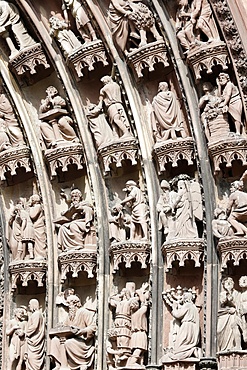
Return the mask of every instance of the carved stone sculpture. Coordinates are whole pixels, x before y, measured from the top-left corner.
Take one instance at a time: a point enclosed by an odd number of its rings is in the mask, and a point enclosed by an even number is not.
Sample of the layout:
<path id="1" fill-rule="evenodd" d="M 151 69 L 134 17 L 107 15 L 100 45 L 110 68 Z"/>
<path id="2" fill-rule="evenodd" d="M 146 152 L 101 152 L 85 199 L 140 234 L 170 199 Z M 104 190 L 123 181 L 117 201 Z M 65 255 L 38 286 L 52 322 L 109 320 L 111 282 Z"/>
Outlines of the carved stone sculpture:
<path id="1" fill-rule="evenodd" d="M 11 52 L 10 58 L 13 58 L 20 51 L 27 47 L 35 45 L 35 41 L 33 39 L 28 33 L 20 17 L 19 11 L 15 5 L 9 2 L 1 0 L 0 3 L 0 35 L 5 38 Z M 13 36 L 11 37 L 8 31 L 10 29 Z"/>
<path id="2" fill-rule="evenodd" d="M 88 202 L 83 199 L 81 191 L 78 189 L 73 189 L 70 194 L 70 199 L 66 199 L 69 206 L 67 210 L 61 213 L 61 217 L 53 221 L 59 228 L 58 233 L 58 247 L 64 251 L 83 249 L 85 242 L 85 237 L 90 234 L 94 217 L 94 213 L 92 205 Z M 63 193 L 61 195 L 65 196 Z"/>
<path id="3" fill-rule="evenodd" d="M 124 215 L 122 205 L 118 204 L 117 204 L 110 210 L 109 215 L 109 219 L 108 217 L 109 224 L 110 238 L 111 242 L 120 242 L 124 240 L 126 240 L 126 232 L 127 224 L 126 215 Z"/>
<path id="4" fill-rule="evenodd" d="M 93 309 L 82 307 L 80 299 L 78 296 L 70 293 L 66 298 L 66 302 L 69 308 L 69 312 L 67 317 L 63 324 L 59 324 L 57 328 L 52 329 L 49 334 L 51 338 L 50 349 L 49 355 L 54 359 L 56 365 L 56 369 L 65 368 L 74 369 L 79 368 L 84 370 L 91 368 L 94 358 L 95 349 L 94 344 L 94 338 L 96 329 L 95 318 L 95 313 Z"/>
<path id="5" fill-rule="evenodd" d="M 184 128 L 185 124 L 182 114 L 181 109 L 173 92 L 170 91 L 167 82 L 160 82 L 158 88 L 158 94 L 154 98 L 152 104 L 153 111 L 151 117 L 152 124 L 154 136 L 157 141 L 164 141 L 170 139 L 176 140 L 179 137 L 185 138 L 187 135 Z"/>
<path id="6" fill-rule="evenodd" d="M 68 15 L 67 10 L 70 10 L 72 15 L 75 19 L 76 23 L 76 27 L 85 43 L 87 43 L 91 41 L 97 40 L 97 38 L 96 34 L 88 17 L 81 3 L 77 0 L 62 0 L 63 4 L 62 6 L 62 10 L 63 10 L 66 23 L 69 24 Z"/>
<path id="7" fill-rule="evenodd" d="M 247 221 L 247 193 L 243 191 L 243 181 L 234 181 L 231 185 L 231 194 L 230 194 L 226 211 L 226 215 L 228 216 L 228 220 L 234 230 L 234 234 L 237 236 L 243 236 L 247 234 L 247 227 L 244 225 Z"/>
<path id="8" fill-rule="evenodd" d="M 212 219 L 212 229 L 215 236 L 215 237 L 220 239 L 225 237 L 233 235 L 234 233 L 231 227 L 231 225 L 227 219 L 226 211 L 223 209 L 218 207 L 218 208 L 215 209 L 214 214 L 215 217 L 213 221 Z"/>
<path id="9" fill-rule="evenodd" d="M 8 239 L 14 262 L 15 261 L 24 260 L 28 252 L 29 259 L 44 259 L 46 255 L 46 239 L 44 218 L 44 214 L 39 195 L 34 194 L 30 198 L 30 208 L 21 197 L 16 203 L 12 210 L 9 221 Z"/>
<path id="10" fill-rule="evenodd" d="M 111 343 L 107 349 L 109 361 L 113 368 L 122 368 L 123 366 L 129 369 L 136 368 L 146 368 L 143 364 L 143 358 L 144 354 L 147 350 L 147 312 L 149 301 L 149 294 L 144 283 L 142 287 L 143 288 L 135 290 L 135 283 L 127 283 L 125 288 L 123 288 L 121 292 L 110 297 L 109 301 L 110 307 L 115 311 L 115 318 L 114 322 L 115 328 L 111 330 L 109 338 Z"/>
<path id="11" fill-rule="evenodd" d="M 173 227 L 172 203 L 172 200 L 175 194 L 175 193 L 171 191 L 171 189 L 170 185 L 166 180 L 162 180 L 160 185 L 163 193 L 160 196 L 157 205 L 157 209 L 159 220 L 158 222 L 159 226 L 159 230 L 163 230 L 164 235 L 168 235 L 168 234 Z"/>
<path id="12" fill-rule="evenodd" d="M 162 360 L 163 363 L 177 361 L 199 361 L 201 351 L 198 347 L 200 336 L 199 314 L 198 309 L 194 303 L 195 295 L 191 290 L 184 289 L 183 295 L 181 287 L 177 287 L 177 294 L 173 294 L 176 292 L 167 291 L 163 293 L 163 298 L 168 305 L 172 308 L 171 314 L 174 317 L 172 339 L 168 349 Z"/>
<path id="13" fill-rule="evenodd" d="M 247 276 L 242 276 L 239 280 L 239 285 L 242 290 L 240 300 L 240 305 L 239 310 L 241 318 L 242 324 L 242 333 L 244 342 L 247 343 Z"/>
<path id="14" fill-rule="evenodd" d="M 219 300 L 220 306 L 218 313 L 217 337 L 218 349 L 219 351 L 236 350 L 238 351 L 241 350 L 241 336 L 242 324 L 241 317 L 239 311 L 240 297 L 241 293 L 234 289 L 234 280 L 230 277 L 226 277 L 228 278 L 223 279 L 222 284 L 223 289 L 220 294 Z"/>
<path id="15" fill-rule="evenodd" d="M 31 299 L 29 302 L 29 307 L 31 314 L 28 320 L 26 331 L 26 369 L 34 369 L 39 370 L 37 369 L 43 370 L 45 367 L 45 320 L 43 315 L 40 309 L 40 305 L 38 299 Z"/>
<path id="16" fill-rule="evenodd" d="M 141 190 L 137 185 L 135 181 L 130 180 L 126 182 L 126 188 L 122 190 L 126 192 L 126 196 L 124 200 L 121 201 L 121 205 L 126 205 L 130 208 L 131 212 L 130 231 L 130 240 L 137 240 L 139 239 L 148 240 L 148 213 L 147 206 L 145 202 L 144 196 Z"/>
<path id="17" fill-rule="evenodd" d="M 27 312 L 25 306 L 19 307 L 14 310 L 14 318 L 10 320 L 7 326 L 6 333 L 9 338 L 9 369 L 15 368 L 17 370 L 21 370 L 24 361 L 25 349 L 26 340 L 25 336 L 26 334 L 27 316 Z"/>

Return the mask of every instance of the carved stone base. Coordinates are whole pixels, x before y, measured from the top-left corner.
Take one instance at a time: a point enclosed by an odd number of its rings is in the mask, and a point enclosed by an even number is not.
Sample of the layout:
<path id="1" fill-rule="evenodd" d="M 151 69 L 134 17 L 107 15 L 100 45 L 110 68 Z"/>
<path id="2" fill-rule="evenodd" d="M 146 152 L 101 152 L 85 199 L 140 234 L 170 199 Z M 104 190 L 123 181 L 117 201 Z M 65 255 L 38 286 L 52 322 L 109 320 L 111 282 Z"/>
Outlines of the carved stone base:
<path id="1" fill-rule="evenodd" d="M 78 170 L 83 168 L 83 148 L 81 144 L 77 143 L 73 143 L 69 144 L 69 143 L 63 141 L 62 144 L 52 149 L 48 149 L 43 153 L 49 165 L 50 169 L 50 173 L 51 179 L 57 175 L 56 169 L 61 168 L 62 172 L 68 171 L 68 166 L 72 164 L 77 165 Z"/>
<path id="2" fill-rule="evenodd" d="M 122 161 L 126 160 L 130 160 L 132 165 L 137 165 L 137 155 L 138 151 L 137 142 L 134 137 L 128 137 L 128 138 L 116 140 L 113 143 L 102 146 L 100 146 L 98 150 L 98 154 L 102 159 L 105 175 L 110 171 L 110 163 L 116 163 L 116 167 L 122 167 Z"/>
<path id="3" fill-rule="evenodd" d="M 73 65 L 78 77 L 83 77 L 83 74 L 82 69 L 86 67 L 90 71 L 94 70 L 94 64 L 97 62 L 102 62 L 104 66 L 108 65 L 104 47 L 102 42 L 101 40 L 97 40 L 82 45 L 82 46 L 69 55 L 67 59 L 67 63 Z"/>
<path id="4" fill-rule="evenodd" d="M 246 370 L 247 368 L 247 351 L 228 351 L 226 352 L 222 352 L 217 354 L 218 360 L 218 364 L 219 370 Z"/>
<path id="5" fill-rule="evenodd" d="M 11 176 L 16 175 L 16 169 L 21 167 L 25 168 L 26 172 L 31 172 L 30 159 L 30 154 L 29 149 L 25 146 L 21 146 L 17 147 L 13 147 L 0 153 L 0 177 L 1 181 L 7 180 L 5 176 L 6 172 L 10 172 Z"/>
<path id="6" fill-rule="evenodd" d="M 247 139 L 241 136 L 233 135 L 235 136 L 225 138 L 216 142 L 210 143 L 208 145 L 208 150 L 209 154 L 213 162 L 215 175 L 220 171 L 220 164 L 226 163 L 226 167 L 231 169 L 232 165 L 232 161 L 236 160 L 240 160 L 243 166 L 247 165 Z"/>
<path id="7" fill-rule="evenodd" d="M 233 265 L 235 266 L 239 266 L 239 263 L 241 259 L 246 259 L 247 257 L 247 238 L 243 238 L 231 236 L 231 237 L 226 238 L 222 239 L 218 242 L 218 250 L 221 257 L 221 269 L 222 271 L 227 268 L 227 264 L 229 261 L 233 261 Z"/>
<path id="8" fill-rule="evenodd" d="M 131 268 L 131 263 L 136 261 L 141 263 L 141 268 L 143 269 L 147 268 L 148 260 L 150 256 L 150 241 L 139 241 L 129 241 L 114 243 L 112 243 L 109 249 L 109 253 L 113 261 L 113 273 L 115 273 L 119 268 L 120 263 L 124 262 L 126 268 Z"/>
<path id="9" fill-rule="evenodd" d="M 169 66 L 167 55 L 167 50 L 165 42 L 163 41 L 158 41 L 150 43 L 138 49 L 133 51 L 127 55 L 127 59 L 126 61 L 128 65 L 133 68 L 134 71 L 138 78 L 143 77 L 142 70 L 147 67 L 150 72 L 154 71 L 154 65 L 157 63 L 162 63 L 165 68 Z"/>
<path id="10" fill-rule="evenodd" d="M 226 44 L 221 41 L 216 42 L 204 43 L 202 46 L 193 48 L 187 55 L 187 63 L 191 66 L 195 76 L 196 80 L 200 80 L 201 76 L 200 71 L 205 70 L 209 74 L 213 73 L 212 67 L 216 65 L 222 66 L 223 70 L 227 70 L 229 62 L 228 54 Z"/>
<path id="11" fill-rule="evenodd" d="M 28 286 L 28 281 L 32 280 L 37 281 L 38 285 L 38 287 L 42 287 L 44 284 L 47 267 L 47 265 L 45 261 L 32 260 L 24 260 L 22 261 L 14 261 L 9 264 L 9 270 L 11 277 L 11 290 L 14 291 L 17 287 L 17 282 L 18 278 L 21 282 L 21 286 Z"/>
<path id="12" fill-rule="evenodd" d="M 162 142 L 156 143 L 153 149 L 154 156 L 156 157 L 159 168 L 159 173 L 166 171 L 165 165 L 170 162 L 172 165 L 172 167 L 178 167 L 178 160 L 184 159 L 188 161 L 188 165 L 193 165 L 194 153 L 194 142 L 192 138 L 179 138 L 176 140 L 169 140 Z"/>
<path id="13" fill-rule="evenodd" d="M 45 69 L 49 68 L 50 66 L 47 61 L 46 57 L 42 48 L 41 44 L 37 43 L 32 46 L 25 48 L 13 57 L 9 59 L 9 64 L 11 68 L 15 71 L 17 75 L 22 75 L 28 73 L 32 75 L 37 73 L 36 69 L 37 65 L 43 65 Z"/>
<path id="14" fill-rule="evenodd" d="M 95 251 L 89 250 L 84 249 L 79 251 L 74 250 L 66 252 L 61 253 L 58 258 L 59 265 L 61 270 L 61 283 L 64 283 L 66 279 L 69 272 L 72 272 L 72 277 L 77 278 L 80 271 L 84 271 L 88 273 L 88 278 L 93 278 L 94 276 L 95 269 L 97 262 L 97 255 Z"/>
<path id="15" fill-rule="evenodd" d="M 186 260 L 193 260 L 195 263 L 195 267 L 200 267 L 203 260 L 204 247 L 204 243 L 203 239 L 197 239 L 187 240 L 180 239 L 176 241 L 166 242 L 162 245 L 162 251 L 163 255 L 166 259 L 166 271 L 168 272 L 172 267 L 172 261 L 179 261 L 179 267 L 183 267 Z"/>
<path id="16" fill-rule="evenodd" d="M 199 360 L 195 361 L 183 360 L 185 361 L 168 362 L 163 363 L 163 369 L 166 370 L 195 370 L 197 369 Z"/>

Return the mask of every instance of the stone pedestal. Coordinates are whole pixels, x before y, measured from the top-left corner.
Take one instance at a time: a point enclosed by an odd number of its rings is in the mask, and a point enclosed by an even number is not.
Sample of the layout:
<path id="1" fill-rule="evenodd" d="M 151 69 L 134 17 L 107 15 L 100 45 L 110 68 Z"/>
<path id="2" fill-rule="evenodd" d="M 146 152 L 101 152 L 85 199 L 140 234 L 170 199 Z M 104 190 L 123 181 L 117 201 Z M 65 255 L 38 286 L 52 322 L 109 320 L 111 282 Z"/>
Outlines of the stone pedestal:
<path id="1" fill-rule="evenodd" d="M 247 247 L 247 239 L 245 238 L 230 236 L 232 237 L 228 237 L 220 239 L 217 246 L 221 259 L 221 271 L 225 271 L 223 270 L 227 268 L 227 263 L 231 261 L 233 261 L 233 265 L 238 267 L 241 259 L 246 259 Z"/>
<path id="2" fill-rule="evenodd" d="M 17 287 L 17 280 L 20 280 L 22 286 L 28 286 L 28 281 L 34 280 L 38 282 L 38 287 L 42 287 L 44 285 L 46 272 L 47 268 L 47 264 L 45 261 L 31 260 L 23 260 L 21 261 L 14 261 L 9 264 L 9 270 L 11 277 L 11 290 L 14 291 Z"/>
<path id="3" fill-rule="evenodd" d="M 247 351 L 243 351 L 239 350 L 241 351 L 231 351 L 221 352 L 217 354 L 219 370 L 246 370 L 247 368 Z"/>
<path id="4" fill-rule="evenodd" d="M 216 65 L 222 66 L 223 70 L 228 70 L 229 59 L 226 44 L 221 41 L 216 42 L 215 40 L 211 42 L 204 43 L 200 46 L 196 46 L 190 50 L 187 56 L 187 62 L 191 67 L 194 73 L 196 80 L 200 80 L 201 76 L 200 71 L 205 70 L 209 74 L 213 73 L 212 67 Z"/>
<path id="5" fill-rule="evenodd" d="M 95 251 L 89 250 L 84 249 L 82 250 L 74 250 L 61 253 L 58 258 L 58 262 L 61 270 L 61 278 L 60 276 L 61 283 L 65 283 L 68 273 L 71 272 L 73 278 L 77 278 L 80 271 L 84 271 L 88 273 L 88 278 L 93 278 L 94 276 L 96 266 L 97 262 L 97 255 Z"/>
<path id="6" fill-rule="evenodd" d="M 172 264 L 175 260 L 179 262 L 179 267 L 183 267 L 186 260 L 193 260 L 195 263 L 195 267 L 200 267 L 203 260 L 204 254 L 204 243 L 203 239 L 196 239 L 188 240 L 184 239 L 172 240 L 173 241 L 165 242 L 162 246 L 162 251 L 163 255 L 166 260 L 166 270 L 167 272 L 172 268 Z"/>
<path id="7" fill-rule="evenodd" d="M 128 52 L 126 63 L 132 68 L 136 75 L 138 79 L 139 78 L 143 77 L 142 70 L 147 67 L 149 72 L 154 71 L 154 65 L 158 63 L 162 63 L 164 67 L 168 67 L 169 65 L 167 54 L 167 50 L 165 42 L 163 41 L 158 41 L 146 44 L 146 45 L 139 48 L 129 53 Z"/>
<path id="8" fill-rule="evenodd" d="M 197 361 L 189 360 L 180 361 L 168 362 L 163 363 L 163 370 L 194 370 L 198 369 L 199 358 Z"/>
<path id="9" fill-rule="evenodd" d="M 90 71 L 94 70 L 94 64 L 98 62 L 102 62 L 104 66 L 108 65 L 104 47 L 101 40 L 96 40 L 88 43 L 83 44 L 80 48 L 75 49 L 73 53 L 69 54 L 67 60 L 67 64 L 73 65 L 74 68 L 78 77 L 83 77 L 82 68 L 86 68 Z"/>
<path id="10" fill-rule="evenodd" d="M 200 359 L 199 365 L 199 369 L 202 370 L 213 370 L 217 369 L 217 363 L 216 358 L 212 357 L 204 357 Z"/>
<path id="11" fill-rule="evenodd" d="M 178 161 L 183 159 L 187 161 L 189 166 L 194 164 L 194 142 L 192 138 L 179 138 L 176 140 L 167 140 L 163 142 L 157 142 L 153 149 L 153 154 L 158 164 L 158 168 L 159 174 L 166 171 L 165 165 L 170 162 L 173 168 L 178 166 Z"/>
<path id="12" fill-rule="evenodd" d="M 115 273 L 119 268 L 120 263 L 124 262 L 126 268 L 131 268 L 131 263 L 136 261 L 141 263 L 141 268 L 146 269 L 149 262 L 150 252 L 150 241 L 141 241 L 135 240 L 137 241 L 129 241 L 114 243 L 112 243 L 109 249 L 109 253 L 112 259 L 113 263 L 113 273 Z"/>
<path id="13" fill-rule="evenodd" d="M 10 172 L 10 175 L 13 176 L 17 174 L 16 170 L 19 168 L 24 168 L 26 172 L 31 172 L 32 170 L 30 162 L 30 152 L 28 148 L 24 145 L 17 147 L 13 147 L 4 151 L 0 153 L 0 180 L 2 181 L 6 180 L 6 172 Z"/>

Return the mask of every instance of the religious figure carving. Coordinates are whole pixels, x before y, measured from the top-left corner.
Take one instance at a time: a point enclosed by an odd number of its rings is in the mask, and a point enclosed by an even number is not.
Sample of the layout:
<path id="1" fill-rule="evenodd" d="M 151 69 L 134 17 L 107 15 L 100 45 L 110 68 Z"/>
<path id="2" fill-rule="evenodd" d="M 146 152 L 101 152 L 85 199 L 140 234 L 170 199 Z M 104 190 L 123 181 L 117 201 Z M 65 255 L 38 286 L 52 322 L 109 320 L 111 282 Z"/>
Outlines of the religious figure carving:
<path id="1" fill-rule="evenodd" d="M 31 46 L 35 45 L 35 41 L 33 39 L 28 33 L 20 17 L 19 11 L 15 5 L 9 2 L 1 0 L 0 3 L 0 33 L 1 37 L 5 38 L 9 48 L 11 52 L 10 58 L 12 58 L 25 48 Z M 9 34 L 9 30 L 11 31 Z"/>
<path id="2" fill-rule="evenodd" d="M 130 131 L 130 125 L 124 108 L 122 103 L 121 90 L 119 85 L 115 82 L 114 82 L 110 76 L 105 76 L 100 79 L 104 85 L 100 91 L 99 102 L 97 107 L 101 110 L 104 107 L 110 123 L 112 127 L 114 137 L 123 139 L 128 138 L 132 138 L 133 136 Z"/>
<path id="3" fill-rule="evenodd" d="M 239 236 L 243 236 L 247 235 L 247 227 L 244 225 L 247 221 L 247 193 L 243 191 L 244 186 L 242 180 L 238 181 L 234 181 L 231 185 L 230 191 L 231 191 L 228 202 L 226 210 L 226 215 L 228 216 L 228 220 L 234 230 L 234 235 Z"/>
<path id="4" fill-rule="evenodd" d="M 0 94 L 0 152 L 11 148 L 12 147 L 17 147 L 25 144 L 23 136 L 20 128 L 16 119 L 11 105 L 5 94 Z"/>
<path id="5" fill-rule="evenodd" d="M 237 350 L 241 350 L 241 339 L 242 323 L 241 318 L 239 313 L 240 297 L 241 293 L 234 289 L 234 280 L 230 277 L 226 277 L 228 278 L 223 279 L 222 284 L 223 289 L 220 294 L 219 300 L 220 306 L 218 313 L 217 337 L 218 347 L 218 351 Z"/>
<path id="6" fill-rule="evenodd" d="M 110 24 L 112 32 L 112 36 L 115 43 L 118 48 L 127 54 L 127 49 L 130 49 L 127 45 L 128 41 L 132 42 L 132 46 L 140 48 L 148 43 L 147 38 L 147 32 L 151 33 L 153 38 L 158 41 L 163 39 L 159 33 L 155 25 L 155 20 L 153 15 L 149 8 L 140 0 L 136 1 L 131 1 L 127 2 L 124 0 L 111 0 L 109 8 L 109 14 Z"/>
<path id="7" fill-rule="evenodd" d="M 52 15 L 49 20 L 51 28 L 50 31 L 50 35 L 54 38 L 56 38 L 62 49 L 64 53 L 65 57 L 66 57 L 82 46 L 81 42 L 78 39 L 73 32 L 69 29 L 69 25 L 61 15 L 60 13 L 55 14 L 57 13 L 51 12 Z"/>
<path id="8" fill-rule="evenodd" d="M 27 321 L 27 314 L 26 307 L 22 306 L 14 309 L 14 319 L 10 320 L 7 326 L 6 333 L 9 338 L 9 369 L 12 370 L 13 368 L 17 370 L 21 370 L 24 361 L 25 349 L 25 337 Z"/>
<path id="9" fill-rule="evenodd" d="M 58 247 L 64 251 L 80 249 L 84 248 L 84 244 L 86 235 L 89 234 L 92 226 L 94 216 L 94 212 L 91 204 L 83 199 L 81 191 L 78 189 L 73 189 L 70 194 L 70 199 L 68 199 L 62 190 L 61 195 L 65 197 L 69 206 L 67 210 L 61 213 L 61 217 L 53 221 L 59 227 L 58 234 Z"/>
<path id="10" fill-rule="evenodd" d="M 29 302 L 29 307 L 31 314 L 28 320 L 26 331 L 26 370 L 43 370 L 45 367 L 45 320 L 41 311 L 39 301 L 36 299 L 31 299 Z"/>
<path id="11" fill-rule="evenodd" d="M 240 305 L 239 310 L 241 318 L 242 324 L 242 333 L 244 342 L 247 343 L 247 276 L 241 276 L 239 280 L 239 285 L 242 289 L 240 300 Z"/>
<path id="12" fill-rule="evenodd" d="M 185 288 L 183 294 L 181 287 L 177 287 L 177 295 L 168 291 L 163 293 L 163 298 L 165 301 L 172 309 L 171 313 L 174 318 L 172 340 L 166 353 L 162 358 L 162 362 L 168 362 L 188 360 L 200 360 L 201 351 L 198 347 L 200 336 L 199 314 L 198 309 L 194 303 L 195 295 L 192 291 Z"/>
<path id="13" fill-rule="evenodd" d="M 123 211 L 123 206 L 119 204 L 116 204 L 116 205 L 112 207 L 109 213 L 109 217 L 108 219 L 109 223 L 110 239 L 113 242 L 120 242 L 124 240 L 126 240 L 126 227 L 127 229 L 126 220 L 126 216 Z"/>
<path id="14" fill-rule="evenodd" d="M 151 119 L 154 136 L 157 141 L 164 141 L 170 139 L 176 140 L 179 137 L 185 138 L 187 135 L 185 129 L 185 123 L 183 118 L 181 109 L 177 100 L 173 92 L 169 91 L 167 82 L 160 82 L 158 88 L 158 94 L 154 98 L 152 104 L 153 111 L 151 114 Z"/>
<path id="15" fill-rule="evenodd" d="M 231 225 L 227 219 L 226 211 L 224 209 L 217 207 L 214 211 L 214 220 L 212 220 L 212 227 L 213 233 L 218 239 L 223 238 L 227 236 L 230 236 L 234 234 L 233 230 L 231 227 Z"/>
<path id="16" fill-rule="evenodd" d="M 147 207 L 143 193 L 139 187 L 138 187 L 136 182 L 132 180 L 126 181 L 126 187 L 122 190 L 127 193 L 125 199 L 121 201 L 121 205 L 125 205 L 130 208 L 131 212 L 130 229 L 130 240 L 148 240 L 148 211 Z"/>
<path id="17" fill-rule="evenodd" d="M 60 143 L 69 142 L 78 143 L 79 141 L 77 136 L 73 127 L 74 123 L 72 119 L 67 115 L 68 113 L 66 110 L 66 102 L 58 93 L 57 89 L 53 86 L 49 86 L 46 90 L 47 97 L 41 100 L 41 104 L 39 110 L 39 117 L 41 121 L 40 125 L 41 133 L 45 143 L 48 148 L 52 148 L 56 147 Z"/>
<path id="18" fill-rule="evenodd" d="M 116 368 L 124 366 L 127 368 L 146 368 L 143 364 L 143 358 L 144 354 L 147 350 L 147 312 L 149 301 L 149 293 L 145 284 L 139 289 L 135 290 L 135 283 L 127 283 L 125 288 L 123 288 L 121 292 L 110 297 L 109 301 L 110 307 L 114 310 L 115 314 L 114 324 L 115 328 L 110 331 L 110 342 L 116 340 L 115 345 L 109 345 L 107 349 L 108 353 L 109 361 L 112 365 L 112 368 Z"/>
<path id="19" fill-rule="evenodd" d="M 160 223 L 160 228 L 164 227 L 164 234 L 167 235 L 166 242 L 171 241 L 174 239 L 184 239 L 182 240 L 198 238 L 198 233 L 195 221 L 196 220 L 202 221 L 202 205 L 200 187 L 198 183 L 194 181 L 191 181 L 189 176 L 181 174 L 173 179 L 171 182 L 172 191 L 169 191 L 169 185 L 166 181 L 162 185 L 166 192 L 160 197 L 157 207 Z"/>
<path id="20" fill-rule="evenodd" d="M 24 260 L 28 251 L 29 259 L 44 259 L 46 255 L 46 240 L 44 216 L 43 207 L 42 207 L 40 198 L 38 194 L 35 194 L 30 197 L 30 207 L 22 197 L 17 201 L 13 208 L 10 216 L 8 233 L 7 237 L 12 254 L 14 260 Z"/>
<path id="21" fill-rule="evenodd" d="M 66 296 L 66 301 L 69 311 L 66 320 L 56 328 L 52 329 L 50 332 L 51 341 L 50 346 L 50 351 L 49 355 L 54 359 L 57 369 L 63 368 L 68 366 L 70 370 L 79 368 L 85 370 L 91 368 L 94 358 L 95 349 L 94 344 L 94 338 L 96 329 L 95 318 L 95 311 L 89 307 L 87 308 L 82 307 L 80 298 L 72 292 L 68 292 Z"/>

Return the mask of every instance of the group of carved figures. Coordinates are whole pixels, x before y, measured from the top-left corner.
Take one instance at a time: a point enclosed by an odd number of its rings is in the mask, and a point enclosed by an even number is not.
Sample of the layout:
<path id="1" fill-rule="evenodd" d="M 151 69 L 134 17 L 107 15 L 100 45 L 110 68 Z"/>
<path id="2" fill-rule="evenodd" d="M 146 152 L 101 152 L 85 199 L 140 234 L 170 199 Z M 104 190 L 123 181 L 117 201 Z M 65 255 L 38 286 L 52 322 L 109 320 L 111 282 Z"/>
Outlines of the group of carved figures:
<path id="1" fill-rule="evenodd" d="M 12 370 L 13 369 L 19 370 L 23 369 L 23 365 L 25 362 L 25 369 L 41 370 L 44 369 L 45 363 L 45 319 L 43 314 L 41 311 L 39 302 L 36 298 L 29 301 L 29 315 L 25 306 L 20 306 L 14 310 L 14 318 L 10 320 L 7 326 L 6 333 L 9 338 L 9 365 L 8 369 Z"/>

